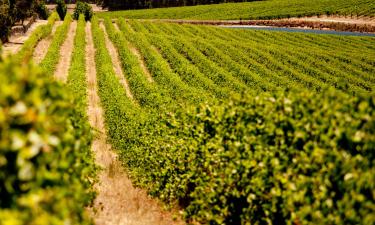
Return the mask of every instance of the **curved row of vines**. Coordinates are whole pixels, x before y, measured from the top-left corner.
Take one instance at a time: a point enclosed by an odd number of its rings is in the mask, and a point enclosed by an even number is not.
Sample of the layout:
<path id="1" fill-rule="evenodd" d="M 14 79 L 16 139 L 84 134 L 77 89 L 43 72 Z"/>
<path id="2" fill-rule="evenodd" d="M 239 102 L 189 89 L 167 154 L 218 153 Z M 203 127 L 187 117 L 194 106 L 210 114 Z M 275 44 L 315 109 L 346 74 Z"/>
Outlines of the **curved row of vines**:
<path id="1" fill-rule="evenodd" d="M 111 142 L 118 151 L 124 164 L 135 183 L 166 202 L 183 207 L 186 221 L 214 224 L 258 224 L 279 222 L 284 224 L 371 224 L 375 219 L 371 212 L 374 205 L 373 189 L 375 182 L 372 176 L 374 172 L 374 95 L 374 51 L 372 38 L 327 36 L 234 30 L 204 26 L 181 25 L 162 23 L 118 20 L 114 25 L 108 18 L 101 22 L 95 17 L 93 24 L 99 74 L 100 94 L 105 112 L 106 125 Z M 110 59 L 104 43 L 107 34 L 118 50 L 124 73 L 135 100 L 128 99 L 110 64 Z M 132 49 L 136 48 L 155 82 L 149 82 Z M 105 29 L 101 29 L 100 23 L 105 23 Z"/>

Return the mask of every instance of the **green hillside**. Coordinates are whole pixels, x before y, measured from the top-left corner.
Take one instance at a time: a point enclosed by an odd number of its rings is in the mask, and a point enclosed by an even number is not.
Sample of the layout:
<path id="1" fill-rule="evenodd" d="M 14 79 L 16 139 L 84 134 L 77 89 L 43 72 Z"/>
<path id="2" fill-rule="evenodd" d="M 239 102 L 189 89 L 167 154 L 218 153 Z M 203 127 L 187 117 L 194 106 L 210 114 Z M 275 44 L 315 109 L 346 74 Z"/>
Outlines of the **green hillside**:
<path id="1" fill-rule="evenodd" d="M 262 1 L 242 3 L 230 3 L 214 5 L 208 5 L 181 7 L 155 9 L 137 10 L 121 11 L 107 12 L 99 14 L 100 17 L 106 16 L 115 17 L 121 17 L 143 19 L 185 19 L 214 20 L 219 19 L 224 20 L 247 19 L 263 19 L 280 18 L 302 16 L 309 16 L 327 14 L 334 14 L 352 16 L 375 16 L 375 1 L 371 0 L 284 0 L 268 0 L 266 1 Z"/>

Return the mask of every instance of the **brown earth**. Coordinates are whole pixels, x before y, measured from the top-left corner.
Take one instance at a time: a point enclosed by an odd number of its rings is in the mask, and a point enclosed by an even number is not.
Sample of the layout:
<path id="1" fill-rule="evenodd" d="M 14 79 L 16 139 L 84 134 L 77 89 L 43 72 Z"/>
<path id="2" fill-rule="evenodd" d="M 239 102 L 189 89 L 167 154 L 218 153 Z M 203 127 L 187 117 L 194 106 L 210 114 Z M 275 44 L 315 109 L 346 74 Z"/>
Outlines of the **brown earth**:
<path id="1" fill-rule="evenodd" d="M 190 20 L 168 19 L 159 19 L 145 20 L 148 21 L 157 21 L 184 24 L 211 25 L 218 25 L 229 26 L 233 25 L 238 26 L 244 25 L 251 26 L 263 26 L 286 27 L 291 27 L 311 29 L 332 30 L 341 31 L 364 32 L 375 33 L 375 19 L 371 18 L 362 17 L 358 18 L 353 18 L 334 16 L 322 16 L 318 17 L 291 18 L 287 19 L 267 20 Z"/>
<path id="2" fill-rule="evenodd" d="M 129 49 L 137 58 L 139 62 L 139 64 L 148 81 L 150 82 L 154 82 L 154 81 L 151 74 L 148 69 L 145 63 L 144 59 L 136 47 L 129 43 Z M 113 22 L 114 26 L 117 31 L 121 32 L 117 24 L 117 23 Z M 129 26 L 130 29 L 133 29 L 131 28 L 133 27 Z"/>
<path id="3" fill-rule="evenodd" d="M 115 22 L 113 22 L 113 23 L 115 30 L 116 30 L 120 32 L 121 32 L 121 31 L 117 23 Z"/>
<path id="4" fill-rule="evenodd" d="M 361 17 L 358 18 L 354 17 L 353 18 L 349 17 L 331 16 L 318 16 L 320 17 L 315 16 L 313 17 L 306 17 L 298 18 L 282 19 L 282 20 L 301 21 L 323 22 L 328 22 L 345 23 L 349 24 L 366 25 L 370 25 L 375 26 L 375 18 Z"/>
<path id="5" fill-rule="evenodd" d="M 11 28 L 10 35 L 15 35 L 25 33 L 25 29 L 27 31 L 36 20 L 37 19 L 36 16 L 33 16 L 29 18 L 22 22 L 23 21 L 16 22 L 14 26 Z"/>
<path id="6" fill-rule="evenodd" d="M 238 24 L 242 23 L 244 24 L 259 21 L 300 21 L 323 22 L 331 22 L 344 23 L 362 25 L 375 25 L 375 18 L 365 17 L 354 17 L 332 16 L 327 16 L 323 15 L 318 17 L 317 16 L 309 17 L 291 18 L 287 18 L 271 20 L 192 20 L 186 19 L 188 20 L 180 19 L 150 19 L 153 21 L 171 22 L 180 23 L 203 24 L 214 24 L 218 23 L 221 24 Z M 144 19 L 145 21 L 150 20 L 148 19 Z"/>
<path id="7" fill-rule="evenodd" d="M 106 46 L 109 52 L 111 57 L 114 70 L 120 82 L 123 86 L 128 97 L 129 98 L 132 100 L 134 100 L 134 98 L 132 94 L 128 83 L 123 72 L 119 58 L 119 56 L 117 50 L 114 46 L 112 42 L 109 40 L 108 35 L 106 31 L 106 29 L 103 23 L 100 23 L 100 26 L 104 33 L 105 38 Z"/>
<path id="8" fill-rule="evenodd" d="M 3 44 L 2 49 L 3 53 L 2 51 L 3 56 L 6 56 L 14 54 L 18 52 L 21 48 L 24 43 L 30 36 L 37 27 L 47 24 L 48 21 L 46 20 L 36 20 L 30 27 L 27 31 L 26 33 L 18 33 L 14 34 L 9 37 L 9 42 Z"/>
<path id="9" fill-rule="evenodd" d="M 43 60 L 47 53 L 50 45 L 54 36 L 56 29 L 58 26 L 62 25 L 62 21 L 56 21 L 53 26 L 52 32 L 51 33 L 48 37 L 41 40 L 37 45 L 34 50 L 33 55 L 33 59 L 36 64 L 38 64 Z"/>
<path id="10" fill-rule="evenodd" d="M 86 39 L 87 43 L 86 50 L 86 69 L 88 84 L 88 101 L 89 99 L 88 109 L 89 121 L 91 125 L 98 132 L 92 146 L 92 150 L 95 154 L 96 158 L 96 163 L 102 167 L 102 169 L 99 174 L 99 182 L 96 186 L 98 194 L 94 202 L 94 208 L 89 209 L 91 215 L 96 225 L 129 225 L 164 225 L 185 224 L 182 222 L 173 220 L 172 213 L 163 210 L 159 203 L 155 200 L 149 197 L 145 191 L 134 187 L 126 174 L 112 149 L 111 145 L 106 142 L 107 138 L 104 123 L 103 112 L 100 103 L 100 99 L 98 95 L 97 82 L 94 57 L 95 53 L 90 26 L 88 22 L 86 29 Z"/>
<path id="11" fill-rule="evenodd" d="M 128 46 L 130 50 L 137 58 L 139 62 L 139 64 L 148 81 L 152 83 L 154 81 L 151 74 L 148 69 L 145 63 L 144 59 L 141 54 L 136 47 L 131 44 L 128 45 L 130 46 Z"/>
<path id="12" fill-rule="evenodd" d="M 77 26 L 77 22 L 73 21 L 70 25 L 67 35 L 66 39 L 60 49 L 60 58 L 59 63 L 58 63 L 54 74 L 55 78 L 64 82 L 65 82 L 68 76 L 69 68 L 70 68 L 71 58 L 73 50 L 74 44 L 74 39 L 76 31 Z"/>

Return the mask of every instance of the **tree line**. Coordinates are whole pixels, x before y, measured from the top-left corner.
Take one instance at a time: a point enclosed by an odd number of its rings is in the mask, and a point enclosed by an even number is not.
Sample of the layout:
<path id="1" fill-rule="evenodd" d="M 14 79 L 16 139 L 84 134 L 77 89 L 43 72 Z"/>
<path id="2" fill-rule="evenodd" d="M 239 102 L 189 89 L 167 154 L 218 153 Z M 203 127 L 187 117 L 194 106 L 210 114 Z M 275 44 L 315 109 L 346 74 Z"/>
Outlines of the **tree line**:
<path id="1" fill-rule="evenodd" d="M 260 0 L 135 0 L 101 0 L 101 2 L 100 2 L 104 7 L 108 7 L 109 10 L 113 10 L 134 9 L 157 8 L 167 7 L 190 6 L 197 5 L 210 4 L 214 4 L 230 2 L 241 2 L 262 1 Z"/>
<path id="2" fill-rule="evenodd" d="M 17 22 L 21 22 L 25 29 L 24 22 L 25 20 L 37 14 L 41 19 L 47 19 L 48 15 L 48 11 L 44 4 L 44 0 L 0 0 L 0 38 L 2 42 L 6 42 L 10 33 L 11 27 L 15 25 Z"/>

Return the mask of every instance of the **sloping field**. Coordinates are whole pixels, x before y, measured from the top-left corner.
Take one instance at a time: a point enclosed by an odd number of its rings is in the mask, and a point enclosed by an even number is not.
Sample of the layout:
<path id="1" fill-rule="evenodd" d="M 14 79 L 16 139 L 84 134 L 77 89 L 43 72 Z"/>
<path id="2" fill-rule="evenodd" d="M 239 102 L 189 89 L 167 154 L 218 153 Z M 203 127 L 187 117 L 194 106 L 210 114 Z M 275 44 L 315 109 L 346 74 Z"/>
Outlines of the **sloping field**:
<path id="1" fill-rule="evenodd" d="M 231 20 L 268 19 L 307 16 L 311 16 L 333 14 L 351 16 L 365 16 L 370 17 L 375 16 L 375 2 L 372 0 L 321 0 L 317 1 L 305 0 L 268 0 L 264 1 L 259 1 L 243 3 L 231 3 L 212 5 L 181 7 L 158 9 L 136 10 L 108 12 L 97 14 L 101 17 L 109 16 L 112 17 L 122 17 L 138 19 L 189 19 L 212 20 Z"/>
<path id="2" fill-rule="evenodd" d="M 168 203 L 178 203 L 184 210 L 184 215 L 188 222 L 198 222 L 204 224 L 228 224 L 265 223 L 269 221 L 276 221 L 329 224 L 366 223 L 375 220 L 365 204 L 373 205 L 373 198 L 369 195 L 374 179 L 362 181 L 372 173 L 374 156 L 371 149 L 373 145 L 372 123 L 374 116 L 374 38 L 348 37 L 236 30 L 206 26 L 181 25 L 164 23 L 129 21 L 120 18 L 114 25 L 109 19 L 104 21 L 106 29 L 101 29 L 97 20 L 93 22 L 95 41 L 104 44 L 106 32 L 118 51 L 123 70 L 137 105 L 129 98 L 115 75 L 103 71 L 98 73 L 100 86 L 99 93 L 102 100 L 109 137 L 134 182 Z M 139 64 L 139 53 L 154 81 L 150 82 Z M 362 200 L 352 200 L 352 194 L 361 196 Z M 353 171 L 359 175 L 352 180 Z M 353 208 L 356 204 L 361 205 L 359 210 Z M 362 160 L 354 162 L 358 156 Z"/>
<path id="3" fill-rule="evenodd" d="M 141 23 L 134 21 L 130 22 L 137 31 L 148 37 L 152 44 L 158 47 L 160 51 L 166 58 L 170 57 L 171 67 L 175 62 L 168 49 L 173 46 L 179 54 L 187 56 L 189 61 L 199 68 L 208 70 L 205 61 L 211 60 L 238 80 L 257 89 L 265 91 L 281 88 L 290 88 L 300 86 L 305 88 L 318 90 L 330 86 L 350 94 L 361 93 L 370 93 L 374 91 L 374 80 L 372 75 L 375 71 L 373 66 L 375 54 L 373 44 L 374 38 L 363 38 L 316 35 L 296 34 L 277 32 L 266 32 L 231 30 L 227 28 L 218 28 L 207 26 L 176 25 L 159 23 Z M 207 75 L 207 71 L 202 72 Z M 360 46 L 360 48 L 353 47 Z"/>
<path id="4" fill-rule="evenodd" d="M 321 1 L 315 4 L 300 0 L 293 9 L 290 1 L 275 0 L 261 2 L 213 5 L 210 12 L 204 6 L 143 11 L 128 11 L 99 14 L 86 23 L 83 16 L 76 22 L 69 15 L 56 27 L 57 14 L 52 14 L 47 24 L 39 26 L 16 54 L 0 62 L 0 182 L 0 224 L 82 224 L 179 224 L 365 224 L 374 224 L 375 156 L 375 37 L 344 36 L 245 30 L 211 26 L 166 23 L 154 21 L 130 20 L 122 17 L 168 17 L 189 18 L 193 13 L 200 18 L 231 19 L 247 15 L 284 17 L 288 6 L 290 15 L 306 15 L 331 12 L 342 13 L 357 9 L 369 16 L 373 13 L 372 1 Z M 49 43 L 37 68 L 30 63 L 40 41 L 48 39 Z M 159 200 L 170 206 L 170 211 L 165 210 Z"/>

